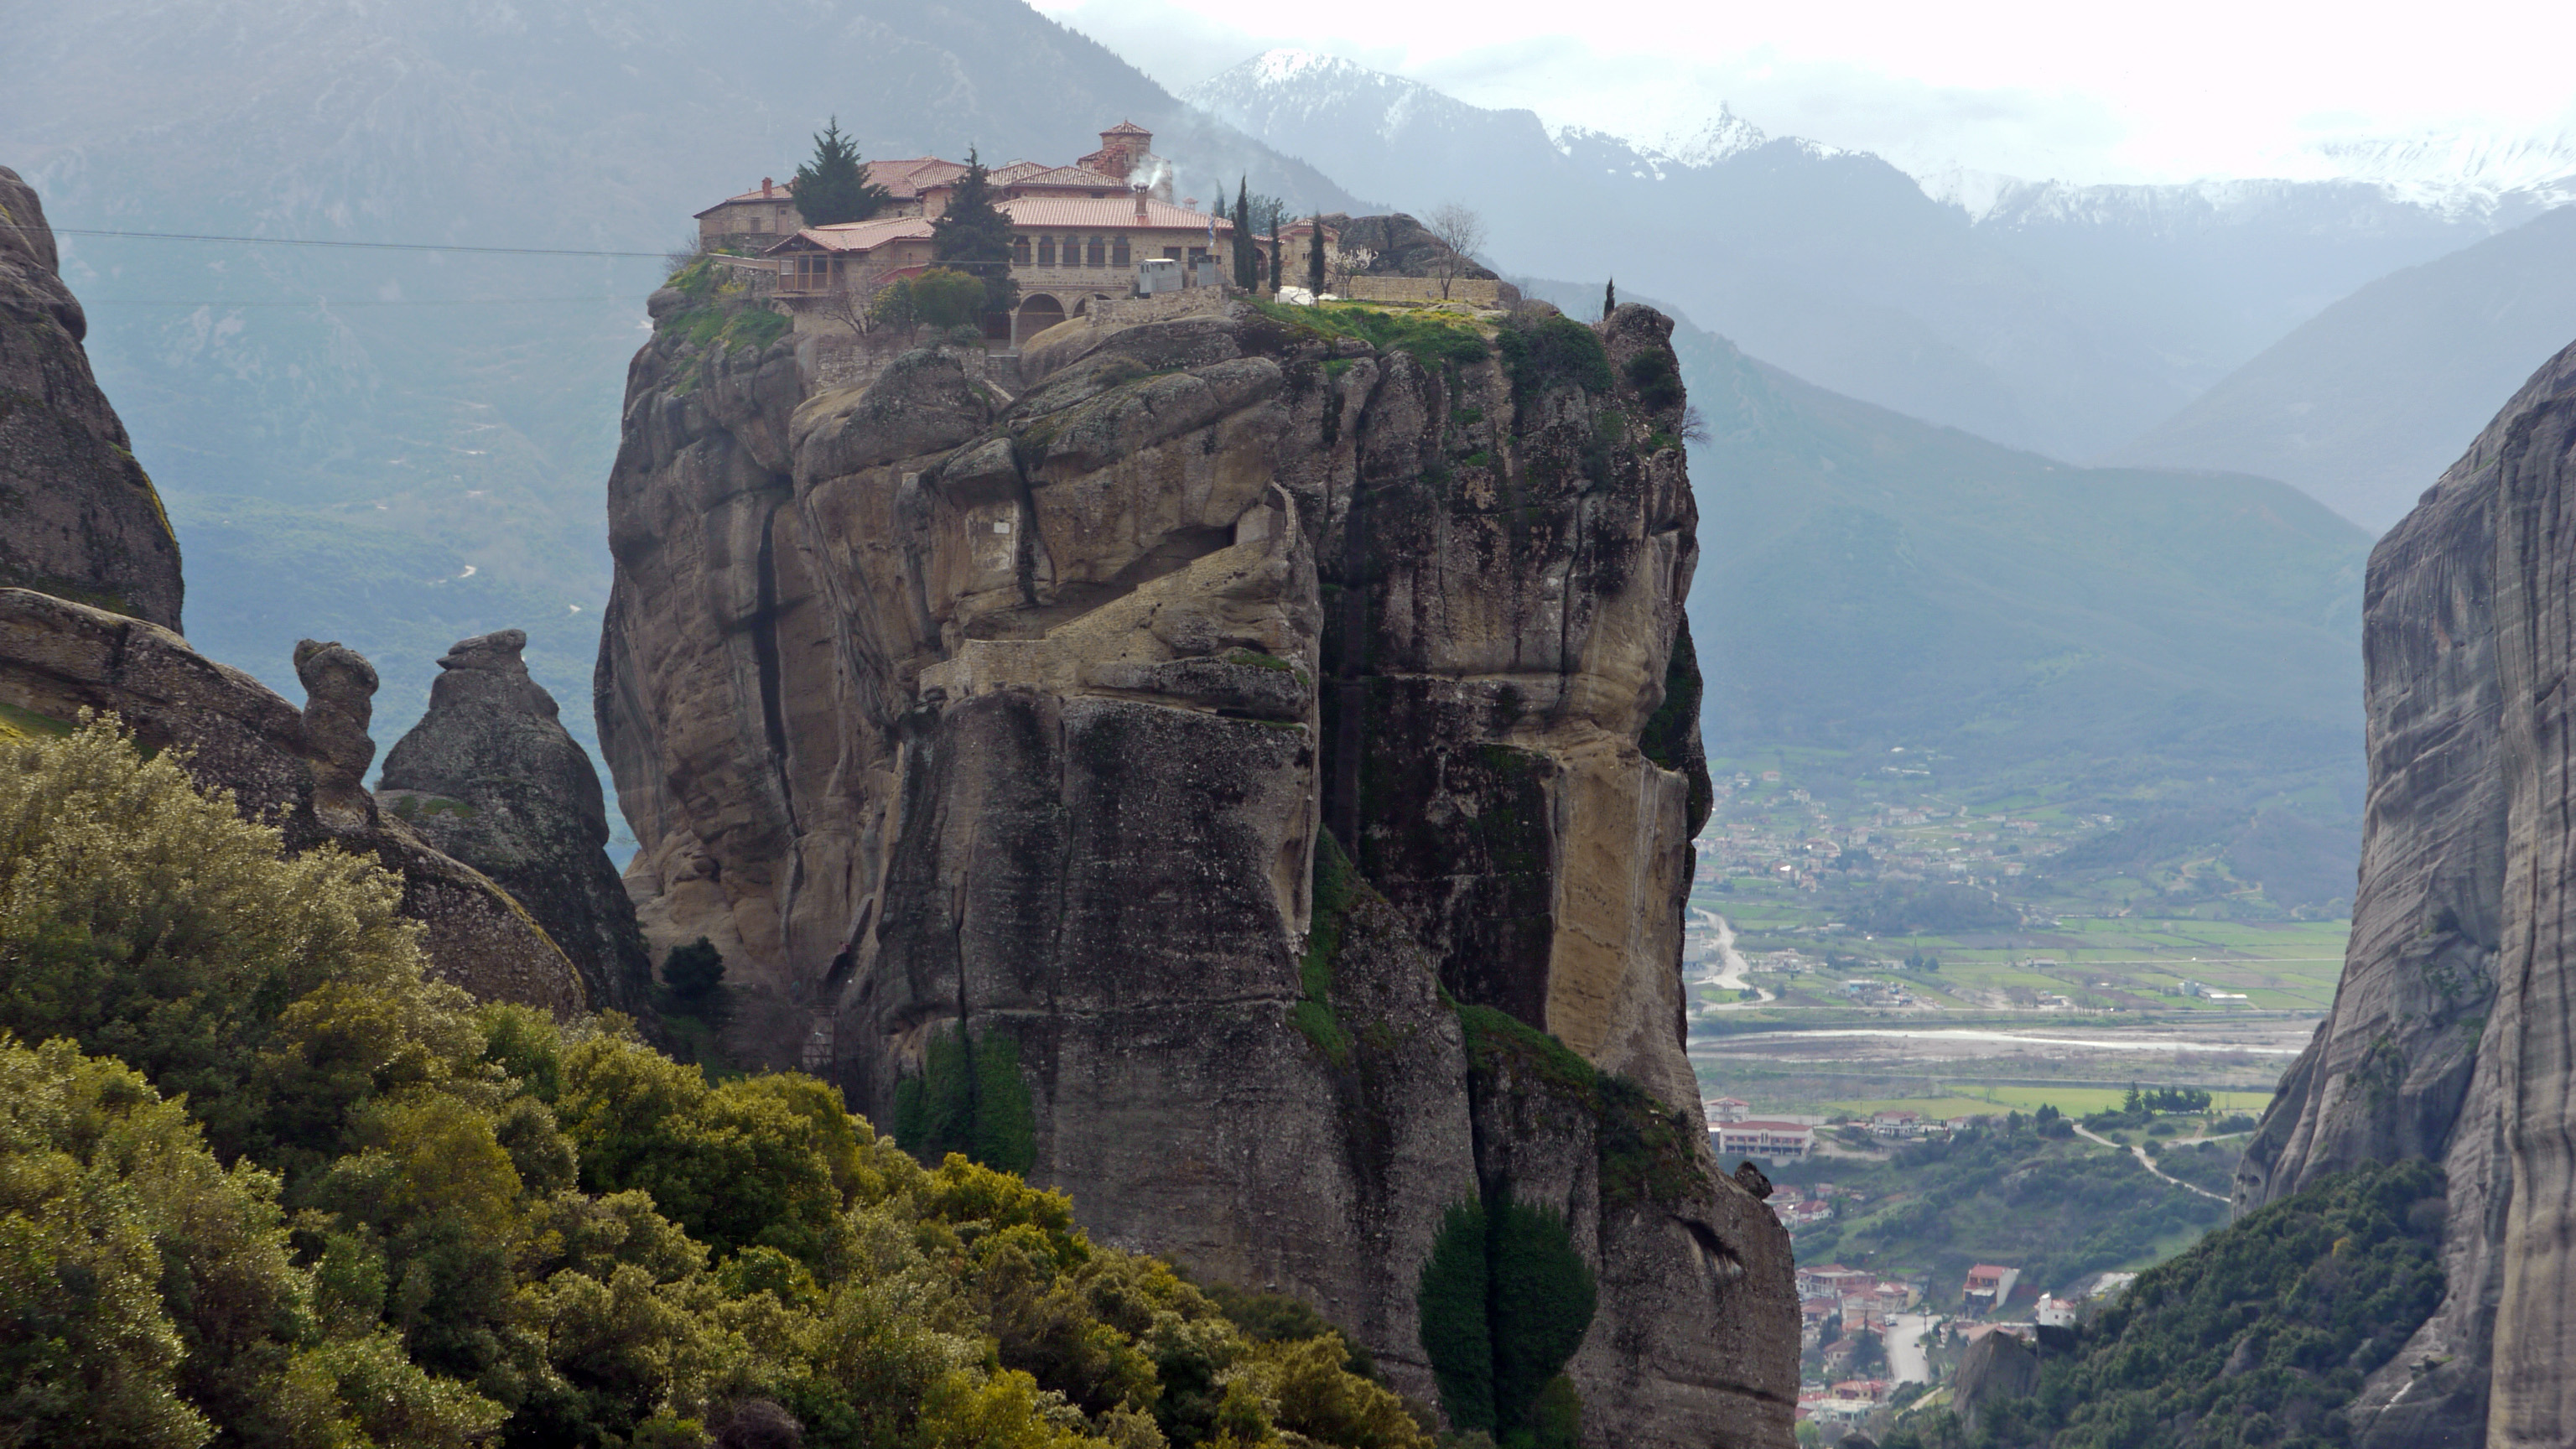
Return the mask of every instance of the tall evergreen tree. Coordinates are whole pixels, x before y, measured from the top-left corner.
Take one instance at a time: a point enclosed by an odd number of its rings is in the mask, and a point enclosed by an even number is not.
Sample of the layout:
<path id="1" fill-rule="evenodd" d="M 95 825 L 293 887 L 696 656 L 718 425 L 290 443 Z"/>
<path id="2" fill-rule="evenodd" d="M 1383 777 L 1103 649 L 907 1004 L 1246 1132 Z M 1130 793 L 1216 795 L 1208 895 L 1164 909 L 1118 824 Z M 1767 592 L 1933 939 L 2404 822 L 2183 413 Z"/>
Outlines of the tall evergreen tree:
<path id="1" fill-rule="evenodd" d="M 1246 291 L 1256 290 L 1259 284 L 1258 253 L 1252 234 L 1252 215 L 1248 189 L 1248 177 L 1239 179 L 1238 195 L 1234 210 L 1233 267 L 1236 284 Z"/>
<path id="2" fill-rule="evenodd" d="M 1283 244 L 1281 234 L 1284 209 L 1274 197 L 1267 210 L 1267 228 L 1271 241 L 1269 261 L 1269 287 L 1274 297 L 1281 287 Z"/>
<path id="3" fill-rule="evenodd" d="M 1602 317 L 1606 321 L 1616 309 L 1617 303 L 1614 277 L 1606 283 Z"/>
<path id="4" fill-rule="evenodd" d="M 1307 266 L 1309 292 L 1319 296 L 1323 293 L 1326 274 L 1326 258 L 1323 223 L 1319 214 L 1312 218 L 1313 229 L 1310 235 L 1310 245 Z"/>
<path id="5" fill-rule="evenodd" d="M 1010 271 L 1013 224 L 995 205 L 987 171 L 971 146 L 967 171 L 957 181 L 942 215 L 932 222 L 933 256 L 941 264 L 977 277 L 986 284 L 986 312 L 1009 312 L 1017 302 L 1018 286 Z"/>
<path id="6" fill-rule="evenodd" d="M 869 180 L 854 143 L 838 132 L 836 115 L 827 124 L 827 132 L 815 134 L 815 155 L 795 172 L 792 199 L 805 225 L 820 226 L 864 220 L 873 216 L 891 200 L 890 192 Z"/>

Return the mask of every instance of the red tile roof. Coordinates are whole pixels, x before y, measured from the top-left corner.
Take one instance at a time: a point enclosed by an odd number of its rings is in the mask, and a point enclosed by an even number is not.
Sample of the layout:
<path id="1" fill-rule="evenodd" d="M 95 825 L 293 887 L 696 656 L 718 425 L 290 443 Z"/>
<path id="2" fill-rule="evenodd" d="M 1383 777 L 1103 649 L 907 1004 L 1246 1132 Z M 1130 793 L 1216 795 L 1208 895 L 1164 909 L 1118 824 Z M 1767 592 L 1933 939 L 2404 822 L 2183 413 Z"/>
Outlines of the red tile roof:
<path id="1" fill-rule="evenodd" d="M 1107 230 L 1126 229 L 1190 230 L 1205 231 L 1211 219 L 1209 215 L 1159 200 L 1147 199 L 1144 218 L 1140 221 L 1133 195 L 1106 198 L 1039 196 L 1012 198 L 996 204 L 1019 227 Z M 1231 233 L 1231 223 L 1219 217 L 1214 220 L 1219 234 Z"/>
<path id="2" fill-rule="evenodd" d="M 1119 124 L 1100 133 L 1104 137 L 1112 135 L 1134 135 L 1150 137 L 1152 133 L 1130 121 L 1124 120 Z"/>
<path id="3" fill-rule="evenodd" d="M 702 218 L 726 206 L 764 201 L 777 202 L 792 200 L 792 185 L 791 181 L 774 182 L 772 192 L 766 194 L 758 187 L 728 198 L 693 215 L 693 219 Z"/>

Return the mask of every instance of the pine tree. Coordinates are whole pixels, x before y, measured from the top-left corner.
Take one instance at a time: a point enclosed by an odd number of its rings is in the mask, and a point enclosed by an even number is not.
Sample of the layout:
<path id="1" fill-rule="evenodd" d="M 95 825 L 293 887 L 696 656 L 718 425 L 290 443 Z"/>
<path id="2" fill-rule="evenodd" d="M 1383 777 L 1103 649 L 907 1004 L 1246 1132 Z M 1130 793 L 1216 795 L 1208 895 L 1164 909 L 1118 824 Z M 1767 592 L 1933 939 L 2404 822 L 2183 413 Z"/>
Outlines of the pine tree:
<path id="1" fill-rule="evenodd" d="M 1248 190 L 1248 177 L 1239 179 L 1238 196 L 1234 209 L 1233 266 L 1236 284 L 1247 292 L 1257 289 L 1259 281 L 1257 249 L 1252 238 L 1251 211 Z"/>
<path id="2" fill-rule="evenodd" d="M 891 200 L 889 191 L 869 180 L 854 143 L 838 132 L 836 116 L 827 125 L 827 131 L 814 136 L 816 148 L 813 158 L 798 168 L 793 182 L 793 201 L 805 226 L 822 226 L 870 219 Z"/>
<path id="3" fill-rule="evenodd" d="M 1616 309 L 1617 303 L 1614 277 L 1606 284 L 1602 318 L 1606 321 Z"/>
<path id="4" fill-rule="evenodd" d="M 1313 229 L 1310 238 L 1310 246 L 1307 266 L 1309 291 L 1319 297 L 1323 292 L 1326 273 L 1326 257 L 1323 224 L 1319 214 L 1312 219 Z"/>
<path id="5" fill-rule="evenodd" d="M 979 278 L 986 286 L 985 311 L 1008 313 L 1017 302 L 1018 285 L 1009 273 L 1013 233 L 1012 221 L 995 206 L 988 172 L 971 146 L 967 171 L 956 182 L 943 214 L 932 222 L 933 257 L 938 263 Z"/>

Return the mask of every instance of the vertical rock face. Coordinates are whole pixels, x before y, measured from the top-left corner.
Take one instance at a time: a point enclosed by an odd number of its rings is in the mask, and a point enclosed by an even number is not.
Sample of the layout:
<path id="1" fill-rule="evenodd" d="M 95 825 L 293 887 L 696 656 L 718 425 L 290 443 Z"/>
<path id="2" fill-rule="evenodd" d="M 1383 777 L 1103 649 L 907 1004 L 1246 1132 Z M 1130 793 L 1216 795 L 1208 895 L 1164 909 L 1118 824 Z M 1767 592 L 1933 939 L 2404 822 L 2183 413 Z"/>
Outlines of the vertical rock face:
<path id="1" fill-rule="evenodd" d="M 1031 342 L 1017 398 L 937 350 L 908 354 L 865 390 L 805 395 L 789 349 L 691 344 L 666 293 L 656 339 L 636 358 L 609 507 L 618 572 L 597 679 L 603 743 L 642 848 L 629 875 L 657 938 L 715 937 L 734 964 L 739 1049 L 835 1072 L 857 1105 L 919 1147 L 958 1146 L 1067 1190 L 1096 1235 L 1174 1255 L 1210 1277 L 1298 1293 L 1363 1339 L 1405 1392 L 1436 1399 L 1417 1286 L 1450 1208 L 1518 1201 L 1560 1217 L 1600 1283 L 1599 1311 L 1568 1367 L 1594 1444 L 1787 1444 L 1797 1333 L 1785 1233 L 1751 1193 L 1714 1170 L 1681 1035 L 1678 946 L 1690 833 L 1708 800 L 1694 734 L 1658 710 L 1697 675 L 1673 645 L 1696 548 L 1665 319 L 1631 307 L 1597 330 L 1562 318 L 1463 320 L 1386 348 L 1239 305 L 1132 326 L 1076 321 Z"/>
<path id="2" fill-rule="evenodd" d="M 35 589 L 178 629 L 182 594 L 178 547 L 153 486 L 133 457 L 126 431 L 96 384 L 83 348 L 86 314 L 59 278 L 56 245 L 35 192 L 12 170 L 0 166 L 0 585 Z"/>
<path id="3" fill-rule="evenodd" d="M 425 716 L 387 755 L 376 793 L 378 803 L 444 853 L 478 869 L 509 890 L 580 970 L 592 1006 L 634 1011 L 647 1002 L 651 972 L 632 903 L 604 850 L 609 833 L 599 781 L 587 754 L 561 725 L 555 700 L 530 677 L 522 658 L 527 635 L 515 628 L 458 642 L 442 660 Z"/>
<path id="4" fill-rule="evenodd" d="M 2567 1244 L 2576 1227 L 2576 1120 L 2570 1117 L 2571 964 L 2569 806 L 2567 673 L 2576 662 L 2576 516 L 2576 346 L 2544 366 L 2372 555 L 2364 634 L 2371 782 L 2353 942 L 2332 1014 L 2291 1071 L 2238 1171 L 2239 1211 L 2288 1195 L 2324 1173 L 2410 1155 L 2442 1161 L 2448 1174 L 2444 1303 L 2365 1389 L 2354 1412 L 2366 1444 L 2555 1446 L 2576 1439 L 2576 1269 Z"/>

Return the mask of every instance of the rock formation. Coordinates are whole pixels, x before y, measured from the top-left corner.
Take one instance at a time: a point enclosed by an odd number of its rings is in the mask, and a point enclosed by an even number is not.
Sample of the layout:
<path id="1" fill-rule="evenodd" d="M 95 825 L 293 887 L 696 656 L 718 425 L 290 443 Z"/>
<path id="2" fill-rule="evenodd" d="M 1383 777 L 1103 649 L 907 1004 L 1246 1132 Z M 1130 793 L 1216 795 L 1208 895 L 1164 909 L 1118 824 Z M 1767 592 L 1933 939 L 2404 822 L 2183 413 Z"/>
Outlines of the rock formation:
<path id="1" fill-rule="evenodd" d="M 178 546 L 152 483 L 132 456 L 126 431 L 96 384 L 83 345 L 86 314 L 59 277 L 56 244 L 35 193 L 10 169 L 0 166 L 0 585 L 37 589 L 178 629 L 182 595 Z"/>
<path id="2" fill-rule="evenodd" d="M 1952 1380 L 1952 1412 L 1961 1426 L 1976 1426 L 1982 1409 L 1990 1403 L 2028 1396 L 2038 1389 L 2042 1362 L 2039 1351 L 2008 1332 L 1988 1332 L 1969 1345 Z"/>
<path id="3" fill-rule="evenodd" d="M 146 749 L 184 749 L 192 777 L 230 791 L 243 815 L 278 827 L 290 852 L 328 844 L 374 857 L 405 882 L 401 912 L 424 923 L 431 971 L 483 999 L 513 1000 L 564 1013 L 584 1007 L 581 983 L 571 964 L 508 893 L 479 872 L 437 851 L 396 819 L 385 818 L 360 782 L 375 749 L 366 732 L 377 676 L 364 659 L 340 645 L 305 641 L 296 651 L 296 666 L 309 694 L 301 711 L 245 674 L 201 656 L 166 628 L 29 590 L 0 588 L 0 729 L 68 729 L 86 710 L 120 715 Z"/>
<path id="4" fill-rule="evenodd" d="M 1679 914 L 1708 790 L 1690 711 L 1697 671 L 1676 638 L 1696 549 L 1666 319 L 1632 306 L 1597 329 L 1550 314 L 1411 320 L 1389 346 L 1237 302 L 1155 320 L 1075 319 L 1025 347 L 1016 398 L 944 350 L 907 353 L 864 389 L 808 392 L 789 344 L 728 346 L 711 305 L 666 292 L 634 366 L 609 507 L 617 573 L 596 682 L 602 741 L 641 848 L 629 876 L 656 945 L 708 935 L 734 964 L 737 1051 L 835 1073 L 856 1105 L 921 1149 L 953 1144 L 1067 1190 L 1096 1236 L 1172 1255 L 1211 1278 L 1297 1293 L 1363 1340 L 1403 1391 L 1437 1402 L 1424 1272 L 1454 1208 L 1558 1214 L 1599 1283 L 1598 1310 L 1570 1365 L 1590 1444 L 1787 1444 L 1797 1332 L 1785 1232 L 1745 1186 L 1715 1170 L 1683 1041 Z"/>
<path id="5" fill-rule="evenodd" d="M 2366 1385 L 2352 1413 L 2361 1443 L 2380 1446 L 2542 1446 L 2576 1441 L 2576 1266 L 2567 1247 L 2576 1226 L 2576 1121 L 2570 1121 L 2571 1039 L 2570 806 L 2567 675 L 2576 662 L 2576 346 L 2547 362 L 2373 553 L 2366 591 L 2364 641 L 2371 780 L 2352 943 L 2332 1014 L 2288 1073 L 2238 1172 L 2236 1204 L 2244 1212 L 2362 1161 L 2422 1157 L 2443 1162 L 2448 1180 L 2444 1302 L 2395 1359 Z"/>
<path id="6" fill-rule="evenodd" d="M 458 642 L 441 661 L 426 715 L 387 754 L 376 792 L 378 802 L 440 851 L 491 876 L 520 902 L 579 969 L 592 1006 L 635 1012 L 648 1004 L 651 970 L 632 904 L 604 849 L 610 835 L 598 779 L 589 757 L 561 725 L 555 700 L 530 677 L 522 658 L 526 634 L 515 628 Z"/>

